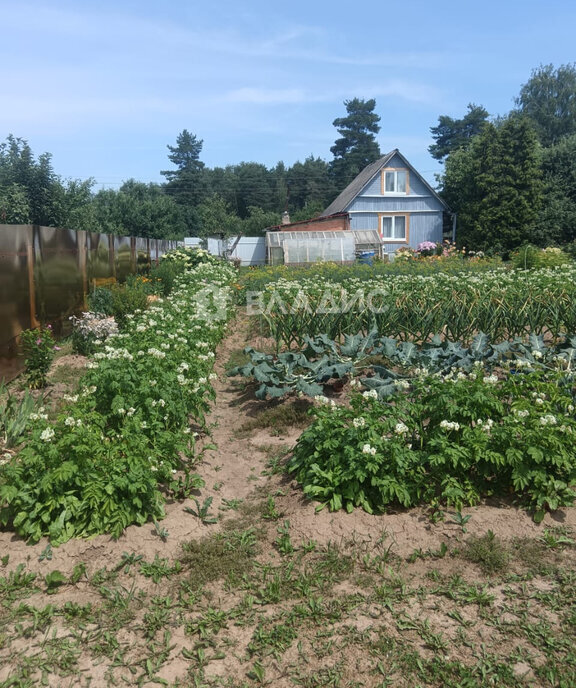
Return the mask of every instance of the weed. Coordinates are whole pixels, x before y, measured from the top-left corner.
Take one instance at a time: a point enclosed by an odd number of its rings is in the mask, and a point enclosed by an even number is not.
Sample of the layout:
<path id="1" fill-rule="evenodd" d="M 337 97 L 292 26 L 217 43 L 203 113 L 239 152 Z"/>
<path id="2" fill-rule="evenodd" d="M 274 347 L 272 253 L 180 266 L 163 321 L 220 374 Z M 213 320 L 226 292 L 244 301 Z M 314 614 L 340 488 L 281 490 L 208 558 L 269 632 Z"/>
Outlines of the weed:
<path id="1" fill-rule="evenodd" d="M 181 571 L 182 567 L 179 561 L 175 561 L 173 565 L 170 565 L 168 558 L 161 558 L 156 554 L 153 562 L 142 561 L 140 564 L 140 572 L 146 577 L 152 579 L 154 583 L 159 583 L 162 578 L 168 577 Z"/>
<path id="2" fill-rule="evenodd" d="M 290 533 L 290 521 L 286 519 L 283 524 L 277 527 L 277 532 L 279 536 L 275 541 L 274 544 L 277 550 L 284 556 L 294 553 L 294 547 L 291 540 Z"/>
<path id="3" fill-rule="evenodd" d="M 266 520 L 279 520 L 283 514 L 277 510 L 275 501 L 273 497 L 269 496 L 266 503 L 265 508 L 262 514 L 262 518 Z"/>
<path id="4" fill-rule="evenodd" d="M 169 531 L 164 527 L 162 527 L 154 518 L 153 522 L 154 528 L 154 533 L 165 543 L 169 535 Z"/>
<path id="5" fill-rule="evenodd" d="M 236 433 L 239 438 L 246 437 L 250 435 L 253 431 L 263 429 L 271 431 L 276 435 L 282 435 L 292 428 L 300 428 L 307 427 L 311 422 L 308 412 L 312 405 L 310 401 L 302 399 L 296 399 L 273 405 L 259 412 L 257 416 L 245 422 Z"/>
<path id="6" fill-rule="evenodd" d="M 231 531 L 219 534 L 200 540 L 192 540 L 182 545 L 182 563 L 188 571 L 187 583 L 191 590 L 197 590 L 207 583 L 231 577 L 239 577 L 251 570 L 254 565 L 254 555 L 256 551 L 256 538 L 254 528 L 243 531 Z"/>
<path id="7" fill-rule="evenodd" d="M 467 531 L 466 525 L 471 518 L 471 515 L 463 516 L 459 510 L 454 513 L 450 514 L 451 518 L 456 524 L 460 526 L 463 533 L 466 533 Z"/>
<path id="8" fill-rule="evenodd" d="M 200 519 L 203 524 L 207 525 L 217 523 L 218 517 L 209 513 L 210 507 L 214 498 L 210 496 L 204 499 L 202 506 L 197 498 L 192 498 L 196 505 L 196 509 L 189 507 L 185 507 L 184 511 L 193 515 Z"/>
<path id="9" fill-rule="evenodd" d="M 233 510 L 237 510 L 244 500 L 237 498 L 231 499 L 222 499 L 222 503 L 218 510 L 224 511 Z"/>
<path id="10" fill-rule="evenodd" d="M 52 548 L 52 547 L 50 543 L 48 543 L 44 550 L 41 553 L 38 558 L 38 561 L 41 562 L 45 560 L 49 561 L 51 560 L 53 555 Z"/>
<path id="11" fill-rule="evenodd" d="M 227 628 L 228 618 L 228 614 L 224 611 L 209 607 L 203 615 L 197 619 L 186 624 L 186 631 L 191 634 L 198 634 L 202 640 L 210 639 L 212 635 L 216 634 L 223 628 Z"/>
<path id="12" fill-rule="evenodd" d="M 469 538 L 465 543 L 465 547 L 462 553 L 467 560 L 480 565 L 484 573 L 488 574 L 501 573 L 507 569 L 510 558 L 509 552 L 506 547 L 498 537 L 490 530 L 485 534 L 478 537 L 474 536 Z"/>
<path id="13" fill-rule="evenodd" d="M 0 594 L 5 595 L 10 599 L 14 599 L 28 596 L 32 591 L 36 589 L 33 584 L 36 579 L 36 574 L 31 572 L 25 572 L 24 564 L 19 564 L 15 571 L 10 571 L 7 577 L 0 577 Z"/>
<path id="14" fill-rule="evenodd" d="M 68 582 L 66 576 L 62 572 L 58 570 L 54 570 L 45 576 L 44 580 L 46 585 L 46 594 L 55 594 L 60 586 L 61 586 Z"/>
<path id="15" fill-rule="evenodd" d="M 132 566 L 142 561 L 144 557 L 142 555 L 138 555 L 134 552 L 131 553 L 123 552 L 121 558 L 120 562 L 114 567 L 113 571 L 119 571 L 121 570 L 128 574 Z"/>

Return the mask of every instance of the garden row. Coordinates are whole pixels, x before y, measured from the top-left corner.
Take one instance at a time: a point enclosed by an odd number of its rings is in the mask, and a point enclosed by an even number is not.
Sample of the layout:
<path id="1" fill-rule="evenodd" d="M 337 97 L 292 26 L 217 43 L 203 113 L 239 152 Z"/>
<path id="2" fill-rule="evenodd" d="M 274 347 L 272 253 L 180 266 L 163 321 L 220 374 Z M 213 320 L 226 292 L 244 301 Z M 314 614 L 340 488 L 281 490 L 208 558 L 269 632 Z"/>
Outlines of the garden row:
<path id="1" fill-rule="evenodd" d="M 275 279 L 253 290 L 255 279 L 249 276 L 246 292 L 248 310 L 259 317 L 269 335 L 275 339 L 279 348 L 303 345 L 304 337 L 325 334 L 334 340 L 345 334 L 367 333 L 374 329 L 383 334 L 406 340 L 427 341 L 437 334 L 453 341 L 470 341 L 476 333 L 483 332 L 496 341 L 531 334 L 546 334 L 555 337 L 567 332 L 576 332 L 576 263 L 554 268 L 527 271 L 503 269 L 454 274 L 438 271 L 432 274 L 352 276 L 344 283 L 327 279 L 323 268 L 301 279 Z"/>
<path id="2" fill-rule="evenodd" d="M 93 338 L 89 345 L 96 349 L 75 395 L 66 396 L 64 408 L 53 421 L 43 409 L 32 415 L 33 427 L 22 450 L 0 468 L 0 523 L 33 542 L 46 535 L 54 545 L 75 537 L 107 532 L 117 537 L 128 525 L 163 518 L 163 498 L 160 488 L 176 497 L 184 496 L 199 480 L 191 471 L 194 458 L 194 438 L 189 419 L 201 426 L 213 392 L 211 385 L 215 346 L 223 335 L 229 312 L 229 284 L 235 275 L 235 269 L 201 252 L 178 251 L 166 258 L 173 287 L 170 295 L 121 318 L 120 330 L 104 339 Z"/>

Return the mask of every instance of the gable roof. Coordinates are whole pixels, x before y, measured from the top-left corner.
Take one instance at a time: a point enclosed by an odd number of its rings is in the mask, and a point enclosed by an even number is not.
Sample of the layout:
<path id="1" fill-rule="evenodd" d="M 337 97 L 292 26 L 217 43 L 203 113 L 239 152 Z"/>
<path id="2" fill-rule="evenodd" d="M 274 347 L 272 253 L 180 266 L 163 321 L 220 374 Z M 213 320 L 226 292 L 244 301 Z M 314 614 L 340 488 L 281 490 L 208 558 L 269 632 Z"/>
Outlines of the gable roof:
<path id="1" fill-rule="evenodd" d="M 448 210 L 447 204 L 397 149 L 394 149 L 383 157 L 365 167 L 357 176 L 337 197 L 321 214 L 320 217 L 328 216 L 333 214 L 345 212 L 349 205 L 360 193 L 364 188 L 390 161 L 396 155 L 400 157 L 406 167 L 416 174 L 421 181 L 428 189 L 433 197 L 434 197 Z"/>

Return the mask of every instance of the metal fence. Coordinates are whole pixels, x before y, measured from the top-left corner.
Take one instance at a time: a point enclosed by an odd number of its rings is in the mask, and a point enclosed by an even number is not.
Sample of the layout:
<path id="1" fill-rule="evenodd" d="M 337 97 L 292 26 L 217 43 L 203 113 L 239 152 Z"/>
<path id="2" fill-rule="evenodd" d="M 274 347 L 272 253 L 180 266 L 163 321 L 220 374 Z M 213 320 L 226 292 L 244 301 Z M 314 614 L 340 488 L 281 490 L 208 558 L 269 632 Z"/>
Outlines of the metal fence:
<path id="1" fill-rule="evenodd" d="M 65 334 L 69 316 L 83 309 L 86 295 L 98 280 L 109 277 L 123 282 L 127 275 L 146 270 L 149 265 L 157 262 L 161 255 L 179 244 L 175 241 L 116 236 L 112 235 L 30 225 L 0 225 L 0 378 L 11 379 L 21 369 L 22 363 L 18 358 L 18 336 L 23 330 L 43 324 L 51 324 L 56 335 Z"/>

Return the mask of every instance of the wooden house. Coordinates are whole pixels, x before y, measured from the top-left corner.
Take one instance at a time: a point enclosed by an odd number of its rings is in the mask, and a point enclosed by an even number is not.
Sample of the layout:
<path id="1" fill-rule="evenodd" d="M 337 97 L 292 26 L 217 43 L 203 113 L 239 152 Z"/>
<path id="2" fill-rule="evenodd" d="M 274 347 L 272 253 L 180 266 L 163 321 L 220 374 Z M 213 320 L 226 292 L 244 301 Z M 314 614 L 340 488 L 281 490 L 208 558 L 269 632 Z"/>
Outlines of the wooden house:
<path id="1" fill-rule="evenodd" d="M 324 211 L 319 220 L 344 213 L 349 215 L 349 226 L 351 230 L 377 230 L 382 240 L 382 252 L 392 257 L 395 251 L 402 247 L 416 248 L 423 241 L 443 242 L 443 213 L 450 209 L 427 182 L 396 148 L 365 168 L 338 196 Z"/>

